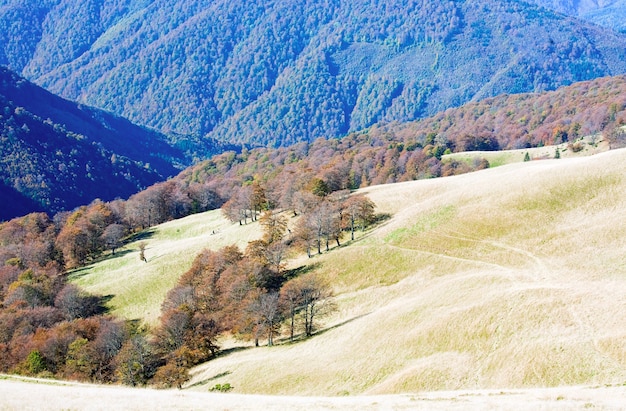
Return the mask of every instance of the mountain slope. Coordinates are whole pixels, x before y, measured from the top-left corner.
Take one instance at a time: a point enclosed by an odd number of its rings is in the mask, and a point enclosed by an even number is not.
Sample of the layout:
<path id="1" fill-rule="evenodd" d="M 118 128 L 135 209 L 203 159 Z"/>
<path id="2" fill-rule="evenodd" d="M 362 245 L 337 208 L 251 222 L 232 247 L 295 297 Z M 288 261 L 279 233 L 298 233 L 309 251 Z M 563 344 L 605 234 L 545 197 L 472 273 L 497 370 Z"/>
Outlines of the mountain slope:
<path id="1" fill-rule="evenodd" d="M 567 14 L 572 15 L 581 15 L 596 10 L 600 10 L 611 7 L 622 0 L 531 0 L 532 3 L 535 3 L 543 7 Z"/>
<path id="2" fill-rule="evenodd" d="M 230 383 L 238 393 L 313 395 L 381 394 L 466 389 L 500 389 L 586 385 L 622 384 L 626 375 L 626 337 L 622 325 L 626 319 L 626 267 L 623 260 L 626 228 L 626 179 L 623 172 L 625 148 L 583 158 L 524 162 L 454 177 L 376 186 L 362 190 L 376 203 L 377 212 L 392 214 L 385 224 L 321 256 L 296 258 L 290 262 L 291 267 L 306 265 L 330 282 L 336 295 L 337 311 L 324 320 L 325 326 L 312 339 L 260 348 L 224 341 L 225 354 L 195 369 L 188 389 L 204 392 L 217 384 Z M 225 223 L 216 210 L 159 226 L 147 241 L 149 264 L 138 262 L 135 243 L 128 245 L 128 253 L 77 273 L 73 280 L 90 290 L 114 296 L 115 311 L 129 318 L 153 321 L 165 289 L 163 282 L 173 282 L 189 265 L 191 248 L 202 246 L 219 249 L 228 240 L 254 239 L 256 224 L 242 226 Z"/>
<path id="3" fill-rule="evenodd" d="M 622 0 L 584 0 L 580 1 L 564 0 L 531 0 L 534 4 L 562 13 L 581 18 L 611 29 L 624 32 L 626 29 L 626 24 L 625 20 L 626 14 L 626 1 Z"/>
<path id="4" fill-rule="evenodd" d="M 276 149 L 260 148 L 239 153 L 227 153 L 199 163 L 180 173 L 175 179 L 185 185 L 196 183 L 209 184 L 223 194 L 225 202 L 235 190 L 253 179 L 269 187 L 276 204 L 289 203 L 291 188 L 305 186 L 313 177 L 322 179 L 334 190 L 363 188 L 372 185 L 435 177 L 469 171 L 469 168 L 452 169 L 439 162 L 445 152 L 515 149 L 558 145 L 564 143 L 572 152 L 577 139 L 589 135 L 588 142 L 595 147 L 602 139 L 613 148 L 625 147 L 626 137 L 622 125 L 626 124 L 626 76 L 616 76 L 578 83 L 549 92 L 498 96 L 450 109 L 419 121 L 375 126 L 339 139 L 319 140 Z M 552 147 L 551 158 L 555 155 L 556 147 Z"/>
<path id="5" fill-rule="evenodd" d="M 547 90 L 576 81 L 626 72 L 626 36 L 520 2 L 487 0 L 434 3 L 420 0 L 358 3 L 336 0 L 322 4 L 302 0 L 268 3 L 218 0 L 207 7 L 201 1 L 166 2 L 90 1 L 87 8 L 68 1 L 43 3 L 10 1 L 0 11 L 0 34 L 7 40 L 0 54 L 0 63 L 5 63 L 50 90 L 65 97 L 109 110 L 144 125 L 187 134 L 209 135 L 223 141 L 260 145 L 285 145 L 300 141 L 342 135 L 382 121 L 404 121 L 424 117 L 471 100 L 504 93 Z"/>
<path id="6" fill-rule="evenodd" d="M 584 13 L 580 16 L 600 25 L 612 28 L 623 33 L 626 33 L 626 0 L 619 0 L 605 7 L 595 10 L 591 10 Z"/>
<path id="7" fill-rule="evenodd" d="M 33 211 L 45 210 L 52 213 L 86 204 L 97 198 L 111 200 L 117 197 L 126 197 L 142 189 L 177 173 L 182 165 L 188 165 L 189 161 L 182 150 L 173 147 L 162 134 L 134 125 L 123 119 L 102 111 L 79 105 L 55 96 L 4 68 L 0 68 L 0 134 L 1 182 L 3 186 L 3 201 L 0 207 L 0 219 L 7 219 Z"/>
<path id="8" fill-rule="evenodd" d="M 626 209 L 623 169 L 626 151 L 618 150 L 587 158 L 523 163 L 450 178 L 373 187 L 365 191 L 381 212 L 393 213 L 392 220 L 360 241 L 315 259 L 315 269 L 329 278 L 337 294 L 338 313 L 321 335 L 298 344 L 267 348 L 237 350 L 197 368 L 190 389 L 204 390 L 216 384 L 230 383 L 240 393 L 324 395 L 399 393 L 439 390 L 528 387 L 619 383 L 626 377 L 624 313 L 626 274 L 623 258 Z"/>

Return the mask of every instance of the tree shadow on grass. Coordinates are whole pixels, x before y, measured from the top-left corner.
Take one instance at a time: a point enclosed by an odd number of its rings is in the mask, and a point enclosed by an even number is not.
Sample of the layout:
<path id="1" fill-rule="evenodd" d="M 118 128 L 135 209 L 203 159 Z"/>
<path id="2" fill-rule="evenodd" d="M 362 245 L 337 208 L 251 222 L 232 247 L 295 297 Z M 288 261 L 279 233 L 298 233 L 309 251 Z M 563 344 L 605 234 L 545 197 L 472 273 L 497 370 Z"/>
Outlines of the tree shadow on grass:
<path id="1" fill-rule="evenodd" d="M 119 249 L 114 253 L 116 254 L 111 253 L 103 254 L 93 260 L 90 265 L 103 261 L 108 260 L 113 260 L 124 256 L 135 251 L 136 250 L 126 249 Z"/>
<path id="2" fill-rule="evenodd" d="M 141 231 L 128 237 L 124 244 L 127 244 L 131 242 L 140 241 L 149 239 L 153 237 L 156 231 L 155 228 L 150 228 Z"/>
<path id="3" fill-rule="evenodd" d="M 312 264 L 304 265 L 293 269 L 285 270 L 284 276 L 287 281 L 292 279 L 306 274 L 319 268 L 321 263 L 314 263 Z"/>
<path id="4" fill-rule="evenodd" d="M 366 313 L 348 319 L 341 322 L 332 326 L 324 328 L 318 331 L 315 331 L 312 336 L 313 337 L 326 333 L 332 330 L 337 329 L 346 325 L 352 322 L 367 316 L 371 314 L 372 313 Z"/>
<path id="5" fill-rule="evenodd" d="M 294 335 L 294 340 L 290 342 L 289 337 L 281 337 L 275 341 L 281 345 L 296 344 L 310 339 L 323 334 L 332 330 L 337 329 L 354 321 L 364 317 L 371 313 L 366 313 L 358 316 L 353 317 L 332 326 L 315 331 L 312 336 L 306 337 L 304 333 L 299 333 Z"/>
<path id="6" fill-rule="evenodd" d="M 251 349 L 257 347 L 251 346 L 235 346 L 237 347 L 232 347 L 227 349 L 221 350 L 217 353 L 215 357 L 217 358 L 229 355 L 234 353 Z"/>
<path id="7" fill-rule="evenodd" d="M 100 256 L 90 261 L 88 265 L 83 266 L 79 268 L 68 271 L 68 278 L 71 280 L 75 280 L 83 277 L 86 275 L 90 274 L 90 271 L 93 267 L 96 264 L 103 261 L 112 260 L 123 257 L 129 253 L 136 252 L 133 250 L 123 249 L 125 250 L 120 250 L 113 254 L 100 255 Z"/>
<path id="8" fill-rule="evenodd" d="M 67 277 L 69 281 L 71 281 L 79 279 L 85 276 L 85 275 L 89 274 L 89 269 L 92 268 L 90 264 L 89 266 L 85 266 L 80 268 L 69 271 L 68 270 Z"/>

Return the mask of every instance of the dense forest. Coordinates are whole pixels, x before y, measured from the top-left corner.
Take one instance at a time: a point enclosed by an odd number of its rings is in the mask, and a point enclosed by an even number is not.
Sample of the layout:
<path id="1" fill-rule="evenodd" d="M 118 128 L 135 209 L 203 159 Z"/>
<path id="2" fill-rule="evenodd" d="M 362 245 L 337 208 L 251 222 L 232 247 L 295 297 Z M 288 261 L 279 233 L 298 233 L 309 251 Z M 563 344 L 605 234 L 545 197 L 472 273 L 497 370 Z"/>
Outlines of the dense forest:
<path id="1" fill-rule="evenodd" d="M 0 68 L 0 184 L 3 200 L 0 209 L 0 221 L 35 211 L 45 211 L 51 214 L 89 203 L 94 199 L 112 200 L 119 197 L 125 198 L 157 182 L 173 176 L 197 160 L 231 147 L 213 143 L 208 139 L 196 142 L 168 136 L 134 125 L 128 121 L 103 111 L 79 105 L 55 96 L 4 68 Z"/>
<path id="2" fill-rule="evenodd" d="M 589 10 L 580 16 L 602 26 L 609 27 L 622 33 L 626 33 L 626 0 L 618 0 L 602 8 Z"/>
<path id="3" fill-rule="evenodd" d="M 253 146 L 286 146 L 297 142 L 342 136 L 381 123 L 419 119 L 467 102 L 501 94 L 550 90 L 573 82 L 626 72 L 626 38 L 623 34 L 523 2 L 483 0 L 432 3 L 425 1 L 360 2 L 291 0 L 286 2 L 217 1 L 208 6 L 203 2 L 192 0 L 174 2 L 156 1 L 137 2 L 92 0 L 84 5 L 65 0 L 45 2 L 31 1 L 10 1 L 0 9 L 0 62 L 59 95 L 124 116 L 134 122 L 161 130 Z"/>

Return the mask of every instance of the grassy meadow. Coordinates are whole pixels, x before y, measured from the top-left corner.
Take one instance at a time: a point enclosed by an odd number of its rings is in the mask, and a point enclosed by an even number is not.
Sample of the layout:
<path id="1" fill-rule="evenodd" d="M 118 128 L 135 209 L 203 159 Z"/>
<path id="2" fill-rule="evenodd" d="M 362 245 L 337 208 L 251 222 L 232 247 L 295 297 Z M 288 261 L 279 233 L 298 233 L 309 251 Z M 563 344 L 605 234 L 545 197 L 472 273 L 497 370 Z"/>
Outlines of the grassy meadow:
<path id="1" fill-rule="evenodd" d="M 626 150 L 615 150 L 587 157 L 515 163 L 459 176 L 370 187 L 363 190 L 377 205 L 377 213 L 389 213 L 391 218 L 352 241 L 321 255 L 291 261 L 292 267 L 307 263 L 334 286 L 336 309 L 324 322 L 324 326 L 312 339 L 257 348 L 232 340 L 223 341 L 224 352 L 219 358 L 194 368 L 186 390 L 204 392 L 217 384 L 231 383 L 235 393 L 328 396 L 390 394 L 443 390 L 502 389 L 588 385 L 622 385 L 626 380 L 626 177 Z M 109 303 L 115 314 L 153 324 L 157 318 L 163 297 L 203 247 L 218 248 L 235 242 L 241 246 L 260 235 L 258 224 L 242 226 L 225 221 L 218 210 L 167 223 L 146 234 L 148 264 L 138 260 L 137 241 L 129 244 L 115 256 L 73 273 L 73 281 L 92 292 L 112 296 Z"/>
<path id="2" fill-rule="evenodd" d="M 455 160 L 471 164 L 485 158 L 489 163 L 491 167 L 496 167 L 507 164 L 525 161 L 527 153 L 529 160 L 537 160 L 554 159 L 557 155 L 557 150 L 559 158 L 573 158 L 592 155 L 609 150 L 609 144 L 599 135 L 581 137 L 577 142 L 572 144 L 575 150 L 569 147 L 569 143 L 564 143 L 563 144 L 513 150 L 491 151 L 472 151 L 447 154 L 442 157 L 442 161 Z"/>
<path id="3" fill-rule="evenodd" d="M 155 325 L 160 314 L 161 305 L 168 290 L 174 287 L 179 277 L 190 268 L 194 258 L 203 248 L 218 249 L 235 243 L 243 249 L 249 241 L 257 239 L 260 235 L 258 224 L 234 225 L 224 218 L 220 209 L 194 215 L 160 225 L 140 234 L 138 238 L 117 251 L 115 255 L 70 273 L 70 280 L 92 293 L 99 295 L 106 296 L 112 313 L 126 319 L 139 320 L 149 325 Z M 139 260 L 139 242 L 146 242 L 145 254 L 147 262 Z"/>
<path id="4" fill-rule="evenodd" d="M 455 177 L 371 187 L 362 191 L 376 203 L 378 212 L 390 213 L 394 217 L 353 243 L 312 259 L 318 271 L 334 284 L 338 309 L 332 318 L 327 318 L 327 328 L 310 340 L 277 346 L 236 350 L 195 369 L 191 390 L 204 390 L 218 383 L 231 383 L 239 393 L 330 395 L 381 394 L 486 388 L 548 387 L 587 384 L 622 384 L 626 379 L 626 206 L 625 149 L 587 157 L 519 163 Z"/>

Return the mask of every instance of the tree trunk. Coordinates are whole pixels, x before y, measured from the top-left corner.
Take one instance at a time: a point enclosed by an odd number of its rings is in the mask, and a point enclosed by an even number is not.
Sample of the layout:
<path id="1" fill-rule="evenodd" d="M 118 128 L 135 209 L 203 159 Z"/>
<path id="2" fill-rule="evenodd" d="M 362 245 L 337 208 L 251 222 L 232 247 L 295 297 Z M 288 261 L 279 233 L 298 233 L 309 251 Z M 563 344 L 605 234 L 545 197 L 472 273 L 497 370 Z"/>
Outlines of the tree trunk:
<path id="1" fill-rule="evenodd" d="M 268 331 L 268 345 L 269 347 L 273 346 L 273 324 L 269 324 Z"/>
<path id="2" fill-rule="evenodd" d="M 313 305 L 311 305 L 310 314 L 309 324 L 309 328 L 307 336 L 312 336 L 313 326 L 314 313 L 314 309 Z"/>
<path id="3" fill-rule="evenodd" d="M 309 305 L 305 306 L 305 335 L 307 336 L 311 335 L 309 333 L 309 321 L 308 310 L 308 306 Z"/>
<path id="4" fill-rule="evenodd" d="M 351 218 L 351 240 L 354 241 L 354 233 L 355 229 L 354 218 Z"/>

